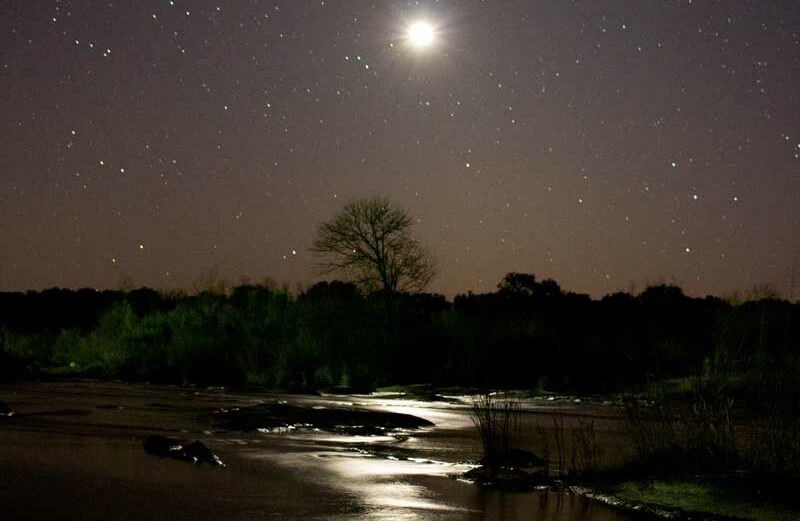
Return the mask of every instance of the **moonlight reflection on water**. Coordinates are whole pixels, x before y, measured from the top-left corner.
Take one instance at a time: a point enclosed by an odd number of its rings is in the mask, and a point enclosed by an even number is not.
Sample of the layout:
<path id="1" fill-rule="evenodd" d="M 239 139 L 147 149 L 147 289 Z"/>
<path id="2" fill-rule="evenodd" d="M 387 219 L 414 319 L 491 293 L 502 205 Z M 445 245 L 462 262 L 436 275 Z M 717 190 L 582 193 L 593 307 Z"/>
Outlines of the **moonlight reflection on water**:
<path id="1" fill-rule="evenodd" d="M 452 478 L 468 470 L 481 453 L 469 415 L 469 407 L 464 404 L 392 401 L 382 397 L 319 397 L 245 393 L 140 385 L 76 382 L 0 384 L 0 400 L 12 404 L 18 415 L 0 423 L 0 444 L 7 448 L 0 462 L 0 502 L 5 518 L 46 519 L 61 518 L 111 521 L 133 519 L 174 521 L 203 518 L 308 520 L 507 521 L 543 519 L 550 521 L 632 521 L 640 518 L 580 496 L 555 492 L 511 493 L 489 490 Z M 434 421 L 436 427 L 376 436 L 347 436 L 306 428 L 270 433 L 232 431 L 213 427 L 209 419 L 214 411 L 277 400 L 305 407 L 354 407 L 406 413 Z M 172 438 L 197 439 L 215 451 L 228 465 L 224 468 L 193 465 L 144 453 L 142 439 L 156 432 Z M 81 415 L 63 413 L 81 410 Z"/>

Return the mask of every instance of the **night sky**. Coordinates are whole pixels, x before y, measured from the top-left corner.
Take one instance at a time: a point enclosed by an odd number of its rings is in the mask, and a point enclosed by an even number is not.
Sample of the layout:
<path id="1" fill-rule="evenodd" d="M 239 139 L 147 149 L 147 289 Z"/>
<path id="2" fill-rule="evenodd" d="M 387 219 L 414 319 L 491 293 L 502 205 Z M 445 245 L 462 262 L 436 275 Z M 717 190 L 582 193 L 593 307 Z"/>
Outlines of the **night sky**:
<path id="1" fill-rule="evenodd" d="M 317 281 L 310 247 L 316 227 L 353 198 L 383 194 L 405 207 L 418 220 L 414 232 L 433 252 L 440 269 L 431 290 L 448 294 L 491 291 L 506 272 L 519 271 L 556 279 L 565 289 L 597 295 L 663 282 L 678 283 L 690 295 L 726 294 L 768 282 L 789 297 L 800 298 L 800 3 L 796 1 L 567 1 L 137 0 L 0 0 L 0 219 L 0 290 L 70 287 L 114 288 L 123 284 L 161 288 L 187 287 L 214 267 L 233 283 L 269 277 L 294 289 Z M 418 49 L 406 38 L 409 25 L 423 19 L 435 26 L 434 42 Z"/>

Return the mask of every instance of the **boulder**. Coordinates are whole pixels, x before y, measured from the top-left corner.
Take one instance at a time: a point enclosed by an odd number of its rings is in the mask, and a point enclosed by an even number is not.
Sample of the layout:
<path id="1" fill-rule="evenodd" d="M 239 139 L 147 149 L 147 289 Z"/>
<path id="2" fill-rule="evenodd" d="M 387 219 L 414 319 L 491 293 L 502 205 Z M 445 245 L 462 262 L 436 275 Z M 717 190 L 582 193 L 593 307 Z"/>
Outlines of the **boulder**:
<path id="1" fill-rule="evenodd" d="M 147 453 L 159 456 L 171 456 L 177 453 L 182 448 L 182 444 L 180 441 L 159 435 L 153 435 L 146 437 L 143 444 L 145 450 Z"/>
<path id="2" fill-rule="evenodd" d="M 554 482 L 542 471 L 530 472 L 517 468 L 489 465 L 485 465 L 469 470 L 461 476 L 465 479 L 483 487 L 515 492 L 520 492 L 529 491 L 537 487 L 543 487 L 551 486 Z"/>
<path id="3" fill-rule="evenodd" d="M 184 446 L 179 452 L 181 459 L 196 464 L 206 463 L 213 465 L 224 466 L 224 464 L 217 455 L 212 452 L 206 445 L 199 441 L 195 441 Z"/>
<path id="4" fill-rule="evenodd" d="M 0 401 L 0 417 L 10 417 L 14 415 L 15 413 L 14 411 L 7 403 Z"/>
<path id="5" fill-rule="evenodd" d="M 488 466 L 509 467 L 520 468 L 543 467 L 545 464 L 544 460 L 538 456 L 528 451 L 520 449 L 512 449 L 502 452 L 498 452 L 483 458 L 478 463 L 482 465 Z"/>
<path id="6" fill-rule="evenodd" d="M 206 445 L 199 441 L 189 443 L 159 435 L 154 435 L 146 437 L 143 444 L 146 452 L 153 455 L 164 457 L 168 457 L 196 464 L 200 464 L 205 463 L 213 465 L 224 466 L 224 464 L 217 455 L 212 452 Z"/>

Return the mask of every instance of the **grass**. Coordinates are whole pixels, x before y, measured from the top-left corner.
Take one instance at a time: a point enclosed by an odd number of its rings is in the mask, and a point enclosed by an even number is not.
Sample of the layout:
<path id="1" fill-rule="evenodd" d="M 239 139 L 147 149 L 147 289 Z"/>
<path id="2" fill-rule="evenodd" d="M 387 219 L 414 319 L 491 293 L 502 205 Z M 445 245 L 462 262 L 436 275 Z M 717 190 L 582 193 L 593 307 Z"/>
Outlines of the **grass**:
<path id="1" fill-rule="evenodd" d="M 545 463 L 545 470 L 548 474 L 553 473 L 560 479 L 570 481 L 585 480 L 597 472 L 603 455 L 603 451 L 598 439 L 593 420 L 579 420 L 578 424 L 568 428 L 563 414 L 557 413 L 552 416 L 552 424 L 548 429 L 541 425 L 537 426 L 537 432 L 542 449 L 542 456 Z"/>
<path id="2" fill-rule="evenodd" d="M 798 511 L 768 503 L 760 504 L 739 499 L 735 491 L 710 482 L 682 480 L 661 481 L 657 480 L 645 483 L 624 482 L 613 487 L 611 491 L 614 496 L 624 501 L 670 511 L 680 510 L 685 513 L 702 514 L 758 521 L 797 521 Z"/>
<path id="3" fill-rule="evenodd" d="M 715 370 L 694 378 L 658 383 L 644 401 L 632 398 L 626 401 L 626 428 L 632 453 L 630 461 L 607 476 L 607 487 L 613 495 L 625 501 L 661 509 L 757 521 L 785 521 L 798 519 L 797 485 L 800 481 L 800 457 L 800 422 L 797 418 L 796 375 L 790 373 L 792 365 L 762 377 L 764 381 L 745 387 L 746 381 L 762 374 L 755 372 L 743 375 Z"/>
<path id="4" fill-rule="evenodd" d="M 507 397 L 499 398 L 492 393 L 487 392 L 474 397 L 472 412 L 472 420 L 478 431 L 484 451 L 484 457 L 485 461 L 500 460 L 515 450 L 520 434 L 519 401 Z"/>

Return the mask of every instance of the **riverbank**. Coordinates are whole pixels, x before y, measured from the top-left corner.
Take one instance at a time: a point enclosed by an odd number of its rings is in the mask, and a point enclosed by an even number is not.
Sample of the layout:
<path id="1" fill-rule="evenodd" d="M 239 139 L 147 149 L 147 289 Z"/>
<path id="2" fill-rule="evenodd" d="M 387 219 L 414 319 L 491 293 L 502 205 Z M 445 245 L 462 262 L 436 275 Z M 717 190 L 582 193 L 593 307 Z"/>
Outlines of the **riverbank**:
<path id="1" fill-rule="evenodd" d="M 691 479 L 655 480 L 646 482 L 624 481 L 607 487 L 608 495 L 589 493 L 593 497 L 607 496 L 611 503 L 640 510 L 644 509 L 666 517 L 682 519 L 737 520 L 766 521 L 797 521 L 800 512 L 785 505 L 778 504 L 767 498 L 760 500 L 742 500 L 742 490 L 734 483 L 720 483 L 704 478 Z"/>
<path id="2" fill-rule="evenodd" d="M 800 518 L 800 502 L 797 498 L 798 479 L 778 474 L 770 475 L 731 469 L 743 464 L 694 453 L 685 446 L 668 446 L 665 453 L 647 453 L 648 460 L 639 460 L 632 446 L 631 429 L 641 436 L 643 430 L 674 429 L 663 416 L 653 423 L 640 416 L 637 425 L 631 425 L 632 418 L 624 411 L 634 397 L 625 394 L 575 397 L 538 390 L 513 391 L 492 397 L 500 411 L 510 403 L 520 415 L 533 410 L 541 416 L 551 415 L 551 419 L 541 420 L 518 437 L 516 446 L 544 456 L 548 462 L 543 465 L 523 462 L 481 467 L 466 473 L 465 478 L 478 484 L 510 490 L 524 490 L 547 487 L 557 490 L 566 488 L 623 508 L 674 519 L 747 519 L 757 521 L 788 521 Z M 415 386 L 386 388 L 387 396 L 425 398 L 435 401 L 458 399 L 458 389 Z M 692 383 L 682 380 L 671 396 L 677 409 L 691 407 L 691 394 L 681 391 Z M 743 428 L 736 436 L 739 444 L 753 443 L 752 433 Z M 651 432 L 648 439 L 639 442 L 658 442 L 654 438 L 668 433 Z M 671 439 L 680 441 L 681 435 Z M 735 431 L 739 428 L 725 425 Z"/>
<path id="3" fill-rule="evenodd" d="M 217 389 L 98 382 L 94 381 L 0 384 L 0 399 L 13 407 L 15 415 L 0 421 L 0 501 L 4 515 L 14 519 L 164 520 L 215 519 L 351 520 L 522 521 L 537 515 L 550 520 L 639 521 L 641 517 L 568 492 L 542 491 L 520 494 L 484 489 L 453 478 L 469 469 L 481 453 L 469 419 L 468 408 L 459 404 L 388 400 L 366 396 L 306 396 L 242 392 Z M 434 427 L 387 432 L 377 435 L 319 430 L 301 427 L 274 432 L 242 432 L 218 427 L 212 420 L 220 411 L 280 402 L 314 410 L 341 408 L 407 414 L 435 423 Z M 143 442 L 150 435 L 203 442 L 226 466 L 194 465 L 176 459 L 154 456 L 144 451 Z"/>
<path id="4" fill-rule="evenodd" d="M 750 519 L 758 521 L 786 521 L 797 518 L 797 511 L 768 500 L 737 497 L 737 488 L 703 480 L 634 480 L 629 476 L 598 473 L 594 478 L 524 493 L 483 488 L 457 478 L 473 468 L 483 453 L 471 419 L 468 398 L 445 391 L 434 401 L 421 401 L 395 391 L 369 395 L 298 395 L 258 392 L 233 392 L 223 389 L 81 381 L 55 381 L 0 384 L 0 400 L 14 407 L 14 416 L 0 418 L 0 503 L 13 519 L 194 519 L 212 514 L 217 519 L 333 519 L 486 520 L 529 519 L 533 512 L 552 520 L 639 521 L 658 514 L 680 519 Z M 610 466 L 624 460 L 624 418 L 616 401 L 607 398 L 582 398 L 541 393 L 524 400 L 522 409 L 523 447 L 542 455 L 541 434 L 563 430 L 565 442 L 572 443 L 573 433 L 589 423 L 604 452 L 602 464 Z M 226 464 L 223 469 L 146 454 L 143 441 L 151 435 L 204 443 Z"/>

